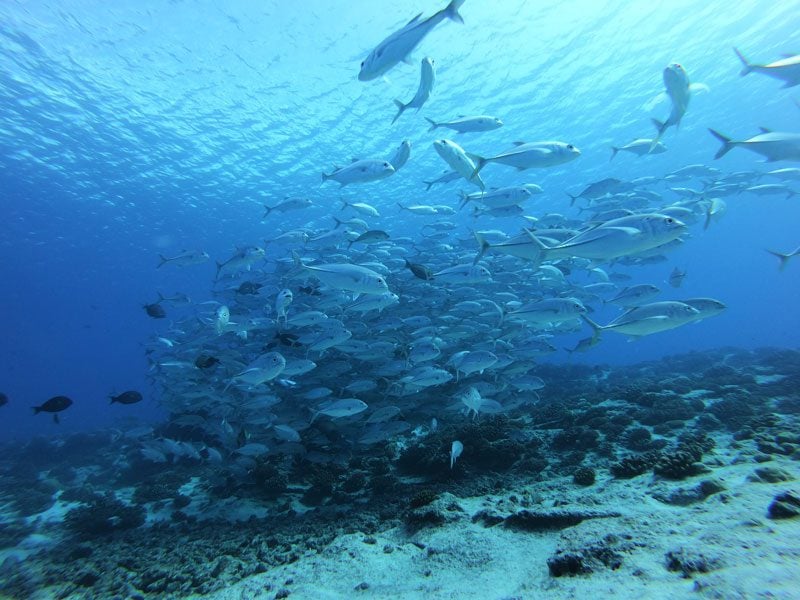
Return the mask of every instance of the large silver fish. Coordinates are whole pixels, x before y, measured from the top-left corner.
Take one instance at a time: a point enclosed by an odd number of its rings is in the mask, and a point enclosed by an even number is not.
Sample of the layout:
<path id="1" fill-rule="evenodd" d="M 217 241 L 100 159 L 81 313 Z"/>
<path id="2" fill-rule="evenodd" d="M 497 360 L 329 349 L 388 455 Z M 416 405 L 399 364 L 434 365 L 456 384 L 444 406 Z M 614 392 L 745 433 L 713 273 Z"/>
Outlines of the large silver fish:
<path id="1" fill-rule="evenodd" d="M 453 0 L 443 9 L 421 21 L 421 13 L 416 16 L 401 29 L 393 33 L 376 46 L 361 64 L 358 79 L 362 81 L 372 80 L 383 75 L 400 62 L 406 61 L 415 48 L 433 28 L 446 18 L 460 23 L 464 22 L 458 11 L 464 0 Z"/>
<path id="2" fill-rule="evenodd" d="M 714 159 L 719 159 L 732 149 L 736 147 L 740 147 L 762 155 L 766 158 L 767 162 L 781 161 L 783 160 L 800 161 L 800 134 L 766 131 L 745 140 L 734 140 L 710 128 L 709 132 L 723 144 L 715 155 Z"/>
<path id="3" fill-rule="evenodd" d="M 736 47 L 734 51 L 744 66 L 739 75 L 744 76 L 752 72 L 762 73 L 767 75 L 784 81 L 784 87 L 788 88 L 800 84 L 800 55 L 791 55 L 768 64 L 758 64 L 750 63 Z"/>

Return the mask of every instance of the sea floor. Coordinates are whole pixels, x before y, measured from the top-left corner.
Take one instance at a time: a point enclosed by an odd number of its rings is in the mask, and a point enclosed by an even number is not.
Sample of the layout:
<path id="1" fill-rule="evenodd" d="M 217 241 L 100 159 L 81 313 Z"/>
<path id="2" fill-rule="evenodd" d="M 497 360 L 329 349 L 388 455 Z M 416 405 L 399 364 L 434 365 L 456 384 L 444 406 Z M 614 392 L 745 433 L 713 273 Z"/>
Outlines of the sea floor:
<path id="1" fill-rule="evenodd" d="M 100 432 L 5 446 L 0 455 L 0 598 L 331 598 L 485 599 L 588 598 L 716 598 L 723 599 L 800 599 L 800 352 L 724 349 L 616 369 L 571 365 L 547 368 L 548 389 L 561 389 L 510 415 L 487 415 L 443 425 L 437 433 L 379 444 L 327 462 L 298 457 L 270 457 L 253 473 L 236 476 L 220 467 L 193 461 L 147 466 L 137 461 L 137 447 L 117 432 Z M 465 450 L 451 470 L 448 449 L 453 438 L 463 441 Z"/>

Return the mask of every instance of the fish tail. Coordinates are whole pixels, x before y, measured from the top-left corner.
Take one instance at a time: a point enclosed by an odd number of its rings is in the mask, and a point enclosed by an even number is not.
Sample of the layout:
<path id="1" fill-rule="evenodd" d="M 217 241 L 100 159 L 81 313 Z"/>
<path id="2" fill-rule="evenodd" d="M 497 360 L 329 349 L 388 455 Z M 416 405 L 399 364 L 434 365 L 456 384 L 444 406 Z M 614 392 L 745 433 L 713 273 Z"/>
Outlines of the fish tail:
<path id="1" fill-rule="evenodd" d="M 425 118 L 431 125 L 428 130 L 428 131 L 432 131 L 440 127 L 440 125 L 432 119 L 425 117 Z"/>
<path id="2" fill-rule="evenodd" d="M 331 217 L 336 221 L 336 224 L 335 229 L 338 229 L 339 226 L 343 225 L 343 223 L 341 220 L 334 216 Z"/>
<path id="3" fill-rule="evenodd" d="M 340 202 L 342 202 L 343 207 L 339 210 L 343 211 L 350 205 L 347 201 L 341 198 L 340 197 Z"/>
<path id="4" fill-rule="evenodd" d="M 753 71 L 753 66 L 735 46 L 733 49 L 739 59 L 742 63 L 743 66 L 740 72 L 740 76 L 744 76 L 748 74 Z"/>
<path id="5" fill-rule="evenodd" d="M 434 184 L 434 182 L 424 181 L 423 182 L 425 185 L 426 183 L 426 192 L 429 191 Z"/>
<path id="6" fill-rule="evenodd" d="M 797 251 L 790 253 L 783 253 L 767 249 L 766 251 L 779 259 L 779 271 L 783 271 L 788 263 L 789 259 L 796 255 Z"/>
<path id="7" fill-rule="evenodd" d="M 161 267 L 168 262 L 169 262 L 169 259 L 164 256 L 163 254 L 159 254 L 159 257 L 160 261 L 156 268 L 160 268 Z"/>
<path id="8" fill-rule="evenodd" d="M 602 331 L 602 327 L 587 316 L 585 314 L 581 314 L 581 318 L 592 328 L 593 333 L 592 340 L 592 345 L 598 342 Z"/>
<path id="9" fill-rule="evenodd" d="M 479 250 L 472 264 L 477 264 L 479 261 L 491 247 L 490 245 L 479 232 L 473 232 L 479 247 Z"/>
<path id="10" fill-rule="evenodd" d="M 264 206 L 265 210 L 265 212 L 262 218 L 262 219 L 266 218 L 273 209 L 273 207 L 269 207 L 269 206 L 265 204 Z M 323 182 L 324 180 L 324 173 L 323 175 Z"/>
<path id="11" fill-rule="evenodd" d="M 662 122 L 654 118 L 650 119 L 657 130 L 657 134 L 652 141 L 648 152 L 652 152 L 655 148 L 665 132 L 668 126 L 666 121 Z"/>
<path id="12" fill-rule="evenodd" d="M 447 18 L 461 24 L 464 24 L 464 21 L 458 10 L 463 4 L 465 0 L 451 0 L 450 2 L 444 10 L 444 13 Z"/>
<path id="13" fill-rule="evenodd" d="M 41 407 L 33 406 L 35 407 L 31 407 L 34 412 L 34 416 L 35 415 L 39 414 L 42 410 L 42 408 Z"/>
<path id="14" fill-rule="evenodd" d="M 219 280 L 220 272 L 223 266 L 223 264 L 218 261 L 215 261 L 216 265 L 216 273 L 215 280 Z"/>
<path id="15" fill-rule="evenodd" d="M 580 196 L 578 195 L 573 195 L 567 192 L 566 191 L 567 194 L 570 198 L 570 206 L 573 206 L 575 202 Z M 612 157 L 613 159 L 613 154 Z"/>
<path id="16" fill-rule="evenodd" d="M 406 207 L 402 206 L 403 205 L 398 202 L 397 203 L 398 207 L 401 209 L 406 210 Z"/>
<path id="17" fill-rule="evenodd" d="M 398 111 L 392 121 L 393 125 L 397 120 L 403 113 L 407 107 L 403 102 L 395 98 L 394 102 L 398 109 Z"/>
<path id="18" fill-rule="evenodd" d="M 323 183 L 332 177 L 330 176 L 332 175 L 327 175 L 326 173 L 322 172 L 321 176 L 322 180 Z"/>
<path id="19" fill-rule="evenodd" d="M 619 152 L 620 148 L 613 146 L 611 148 L 612 152 L 609 162 L 610 162 L 614 159 L 618 152 Z"/>
<path id="20" fill-rule="evenodd" d="M 468 196 L 463 190 L 459 190 L 459 195 L 461 198 L 462 203 L 461 204 L 460 209 L 463 209 L 469 201 L 470 200 Z"/>
<path id="21" fill-rule="evenodd" d="M 302 268 L 303 264 L 300 256 L 297 252 L 293 250 L 292 253 L 292 257 L 294 266 L 297 267 Z"/>
<path id="22" fill-rule="evenodd" d="M 470 180 L 477 178 L 481 170 L 485 167 L 489 160 L 479 155 L 472 154 L 471 157 L 475 163 L 475 168 L 470 178 Z"/>
<path id="23" fill-rule="evenodd" d="M 730 138 L 714 130 L 709 128 L 709 132 L 724 145 L 718 151 L 715 155 L 714 159 L 719 159 L 732 149 L 735 145 Z"/>
<path id="24" fill-rule="evenodd" d="M 529 235 L 532 241 L 537 246 L 539 251 L 537 256 L 533 261 L 535 269 L 545 258 L 548 248 L 535 234 L 534 232 L 526 228 L 525 227 L 525 232 Z"/>

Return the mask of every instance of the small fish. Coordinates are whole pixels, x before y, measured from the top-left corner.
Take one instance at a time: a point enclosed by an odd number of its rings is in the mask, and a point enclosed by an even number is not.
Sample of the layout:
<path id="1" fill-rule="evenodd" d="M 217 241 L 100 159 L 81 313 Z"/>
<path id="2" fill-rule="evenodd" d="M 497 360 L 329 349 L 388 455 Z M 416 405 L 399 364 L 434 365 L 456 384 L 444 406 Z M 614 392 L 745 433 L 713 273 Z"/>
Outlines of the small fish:
<path id="1" fill-rule="evenodd" d="M 403 140 L 393 156 L 389 161 L 392 166 L 395 170 L 396 173 L 400 168 L 404 166 L 410 157 L 411 143 L 409 140 Z"/>
<path id="2" fill-rule="evenodd" d="M 464 149 L 453 141 L 445 139 L 441 139 L 433 142 L 434 147 L 437 153 L 452 169 L 460 174 L 465 180 L 478 186 L 481 190 L 485 190 L 485 185 L 479 174 L 480 169 Z"/>
<path id="3" fill-rule="evenodd" d="M 289 306 L 293 300 L 293 295 L 290 289 L 283 289 L 277 296 L 275 302 L 276 320 L 279 324 L 282 320 L 285 325 L 287 321 L 287 311 Z"/>
<path id="4" fill-rule="evenodd" d="M 140 402 L 143 398 L 142 394 L 139 392 L 134 390 L 130 390 L 122 393 L 118 395 L 110 395 L 110 403 L 131 404 Z"/>
<path id="5" fill-rule="evenodd" d="M 687 273 L 685 270 L 682 270 L 677 267 L 675 267 L 668 277 L 668 282 L 671 287 L 676 288 L 680 288 Z"/>
<path id="6" fill-rule="evenodd" d="M 160 263 L 156 266 L 159 268 L 168 264 L 181 267 L 205 263 L 211 258 L 206 252 L 200 251 L 185 251 L 180 254 L 173 257 L 166 257 L 159 253 Z"/>
<path id="7" fill-rule="evenodd" d="M 514 142 L 514 147 L 491 157 L 484 157 L 473 154 L 469 155 L 475 162 L 475 172 L 476 176 L 490 161 L 513 167 L 520 171 L 532 168 L 547 168 L 563 164 L 578 158 L 581 154 L 579 149 L 571 144 L 559 141 L 527 142 Z"/>
<path id="8" fill-rule="evenodd" d="M 4 405 L 8 404 L 9 400 L 7 394 L 3 393 L 0 392 L 0 407 L 4 406 Z"/>
<path id="9" fill-rule="evenodd" d="M 395 173 L 395 169 L 389 162 L 378 159 L 365 159 L 363 160 L 357 160 L 345 167 L 334 167 L 334 171 L 329 174 L 322 173 L 322 181 L 333 180 L 339 182 L 341 187 L 356 183 L 364 183 L 376 181 L 390 176 Z"/>
<path id="10" fill-rule="evenodd" d="M 416 108 L 418 112 L 421 108 L 430 97 L 435 83 L 435 75 L 434 60 L 428 56 L 421 60 L 421 72 L 419 85 L 416 94 L 409 102 L 404 104 L 401 100 L 395 98 L 394 102 L 398 109 L 397 113 L 392 121 L 393 124 L 408 108 Z"/>
<path id="11" fill-rule="evenodd" d="M 788 262 L 792 257 L 800 255 L 800 245 L 795 250 L 785 253 L 780 252 L 771 250 L 765 250 L 769 253 L 779 259 L 779 270 L 782 272 L 788 263 Z"/>
<path id="12" fill-rule="evenodd" d="M 223 305 L 218 307 L 215 313 L 215 319 L 214 323 L 215 329 L 218 335 L 224 333 L 226 328 L 230 322 L 230 311 L 228 307 Z"/>
<path id="13" fill-rule="evenodd" d="M 450 460 L 450 466 L 451 470 L 452 470 L 457 460 L 461 455 L 463 451 L 464 447 L 461 441 L 456 440 L 451 443 Z"/>
<path id="14" fill-rule="evenodd" d="M 448 183 L 460 179 L 461 175 L 457 172 L 453 171 L 449 171 L 432 181 L 423 181 L 424 184 L 426 184 L 426 191 L 430 191 L 431 187 L 438 184 Z"/>
<path id="15" fill-rule="evenodd" d="M 660 141 L 652 139 L 636 139 L 622 147 L 612 146 L 612 153 L 609 161 L 614 159 L 618 152 L 623 151 L 632 153 L 640 157 L 651 154 L 660 154 L 667 151 L 666 146 Z"/>
<path id="16" fill-rule="evenodd" d="M 356 239 L 355 239 L 348 242 L 348 249 L 355 243 L 362 243 L 369 244 L 384 241 L 389 239 L 389 235 L 385 231 L 379 230 L 369 230 L 359 235 Z"/>
<path id="17" fill-rule="evenodd" d="M 156 303 L 161 303 L 163 302 L 172 304 L 174 306 L 187 306 L 191 304 L 191 298 L 186 295 L 187 294 L 176 292 L 172 297 L 167 297 L 163 296 L 160 292 L 157 292 L 159 299 Z"/>
<path id="18" fill-rule="evenodd" d="M 152 303 L 143 305 L 144 310 L 146 311 L 147 315 L 155 319 L 159 319 L 164 318 L 167 316 L 165 309 L 161 305 L 157 303 Z"/>
<path id="19" fill-rule="evenodd" d="M 261 219 L 266 218 L 270 213 L 274 211 L 282 213 L 292 210 L 299 210 L 307 208 L 313 205 L 310 199 L 303 198 L 289 198 L 276 205 L 271 207 L 265 204 L 264 206 L 265 210 L 264 216 Z"/>
<path id="20" fill-rule="evenodd" d="M 667 95 L 671 101 L 672 105 L 671 111 L 667 119 L 663 122 L 656 119 L 651 119 L 657 130 L 657 134 L 650 146 L 654 148 L 669 126 L 678 127 L 688 108 L 691 95 L 689 77 L 684 67 L 678 63 L 672 63 L 663 70 L 663 79 Z"/>
<path id="21" fill-rule="evenodd" d="M 465 0 L 452 0 L 446 7 L 426 19 L 421 20 L 421 13 L 416 16 L 401 29 L 391 34 L 373 49 L 367 57 L 361 64 L 358 79 L 362 81 L 372 80 L 383 75 L 400 62 L 408 60 L 409 56 L 419 43 L 444 19 L 449 19 L 463 24 L 463 20 L 458 10 Z"/>
<path id="22" fill-rule="evenodd" d="M 426 119 L 431 125 L 427 131 L 432 131 L 440 127 L 448 128 L 454 130 L 458 133 L 477 132 L 482 132 L 497 129 L 503 126 L 503 122 L 497 117 L 480 115 L 478 116 L 461 117 L 449 121 L 437 122 L 432 119 L 426 117 Z"/>
<path id="23" fill-rule="evenodd" d="M 63 411 L 70 407 L 73 403 L 71 399 L 65 396 L 56 396 L 49 399 L 41 405 L 36 407 L 32 407 L 35 415 L 44 412 L 52 413 L 54 422 L 59 423 L 58 413 Z"/>
<path id="24" fill-rule="evenodd" d="M 423 265 L 416 263 L 412 263 L 405 259 L 405 267 L 411 271 L 413 275 L 420 279 L 427 281 L 433 280 L 433 274 L 431 270 L 427 267 Z"/>
<path id="25" fill-rule="evenodd" d="M 206 369 L 210 368 L 215 365 L 220 363 L 219 359 L 213 356 L 205 354 L 201 354 L 195 359 L 194 363 L 197 368 L 202 369 Z"/>
<path id="26" fill-rule="evenodd" d="M 353 416 L 362 412 L 368 408 L 367 404 L 359 399 L 351 398 L 337 400 L 320 406 L 318 410 L 314 412 L 311 421 L 312 424 L 319 415 L 325 415 L 335 419 L 338 418 Z"/>

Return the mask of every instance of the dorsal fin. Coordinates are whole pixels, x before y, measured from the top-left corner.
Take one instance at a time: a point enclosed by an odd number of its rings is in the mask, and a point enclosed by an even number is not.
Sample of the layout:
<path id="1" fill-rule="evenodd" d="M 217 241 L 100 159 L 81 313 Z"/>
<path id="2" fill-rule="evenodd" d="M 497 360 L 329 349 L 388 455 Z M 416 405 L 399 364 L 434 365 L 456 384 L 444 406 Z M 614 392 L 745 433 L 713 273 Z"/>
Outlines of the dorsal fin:
<path id="1" fill-rule="evenodd" d="M 405 26 L 406 27 L 407 27 L 412 24 L 419 20 L 423 13 L 421 12 L 418 14 L 409 21 Z"/>
<path id="2" fill-rule="evenodd" d="M 526 144 L 526 142 L 522 141 L 514 141 L 513 144 L 515 146 L 520 146 Z"/>
<path id="3" fill-rule="evenodd" d="M 762 133 L 766 134 L 767 133 L 772 133 L 773 131 L 773 130 L 762 126 L 758 128 Z"/>

